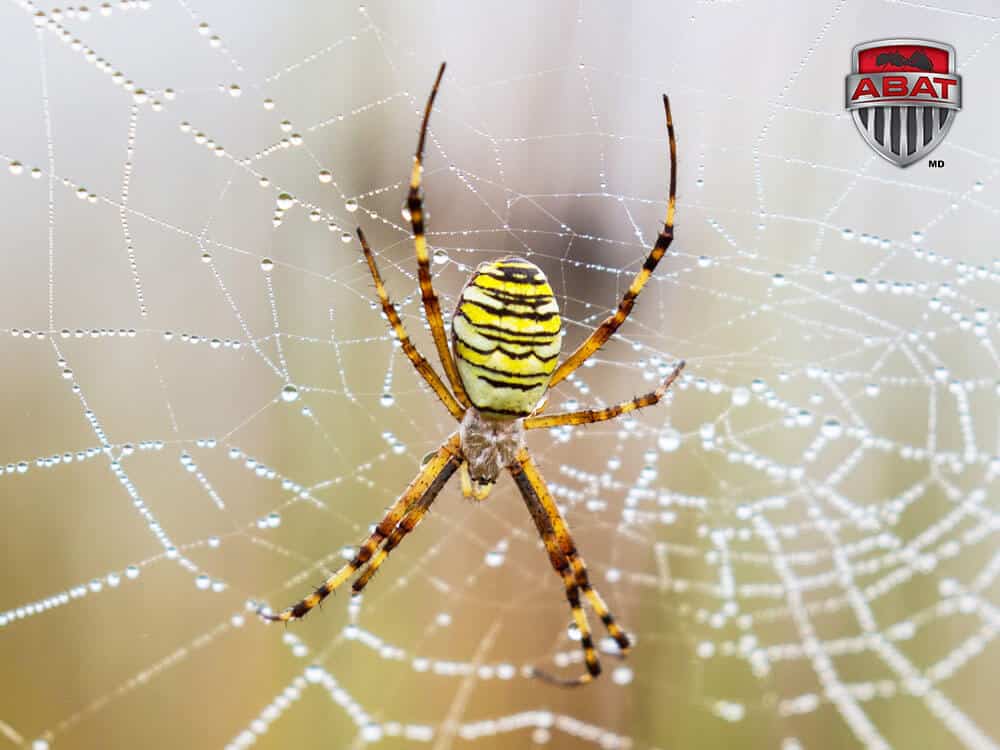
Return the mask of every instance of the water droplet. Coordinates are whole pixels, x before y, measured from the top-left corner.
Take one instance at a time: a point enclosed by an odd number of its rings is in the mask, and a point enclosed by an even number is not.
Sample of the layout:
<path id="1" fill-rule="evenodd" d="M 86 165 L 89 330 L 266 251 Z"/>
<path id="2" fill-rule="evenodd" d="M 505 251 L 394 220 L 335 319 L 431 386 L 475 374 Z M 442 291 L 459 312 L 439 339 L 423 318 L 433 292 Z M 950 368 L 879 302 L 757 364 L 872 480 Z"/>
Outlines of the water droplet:
<path id="1" fill-rule="evenodd" d="M 731 396 L 733 405 L 738 406 L 743 406 L 749 403 L 751 394 L 747 388 L 743 387 L 738 387 L 733 389 Z"/>
<path id="2" fill-rule="evenodd" d="M 281 193 L 277 199 L 277 206 L 282 210 L 288 210 L 295 204 L 295 200 L 289 193 Z"/>
<path id="3" fill-rule="evenodd" d="M 360 736 L 363 742 L 376 742 L 382 739 L 383 735 L 383 731 L 380 725 L 372 723 L 366 725 L 361 729 Z"/>
<path id="4" fill-rule="evenodd" d="M 502 551 L 492 550 L 487 552 L 484 559 L 485 564 L 489 567 L 493 567 L 495 568 L 500 566 L 504 563 L 505 556 Z"/>
<path id="5" fill-rule="evenodd" d="M 822 435 L 828 439 L 835 439 L 840 437 L 843 433 L 843 428 L 841 424 L 837 419 L 830 418 L 825 420 L 821 428 Z"/>
<path id="6" fill-rule="evenodd" d="M 394 403 L 394 396 L 390 393 L 385 393 L 380 397 L 380 402 L 383 407 L 391 407 Z"/>
<path id="7" fill-rule="evenodd" d="M 864 293 L 868 291 L 868 283 L 865 279 L 861 278 L 857 278 L 852 284 L 852 289 L 857 293 Z"/>
<path id="8" fill-rule="evenodd" d="M 449 259 L 447 252 L 443 248 L 438 248 L 434 250 L 432 255 L 434 263 L 440 265 L 447 263 Z"/>
<path id="9" fill-rule="evenodd" d="M 632 682 L 634 674 L 631 668 L 624 665 L 622 665 L 615 668 L 612 672 L 612 681 L 617 685 L 625 685 Z"/>
<path id="10" fill-rule="evenodd" d="M 20 175 L 23 171 L 23 166 L 21 162 L 17 161 L 11 161 L 9 165 L 9 170 L 11 174 L 16 175 Z"/>
<path id="11" fill-rule="evenodd" d="M 318 172 L 318 180 L 322 183 L 326 184 L 332 182 L 332 173 L 328 170 L 324 169 Z"/>
<path id="12" fill-rule="evenodd" d="M 357 211 L 358 207 L 358 201 L 352 197 L 345 202 L 345 208 L 347 211 L 352 213 Z"/>
<path id="13" fill-rule="evenodd" d="M 713 710 L 715 714 L 726 721 L 735 722 L 742 720 L 745 714 L 745 709 L 744 704 L 721 700 L 714 703 Z"/>
<path id="14" fill-rule="evenodd" d="M 658 446 L 662 452 L 674 452 L 681 446 L 681 435 L 676 429 L 670 428 L 665 428 L 660 434 L 658 441 Z"/>
<path id="15" fill-rule="evenodd" d="M 341 241 L 346 244 L 351 243 L 354 239 L 353 235 L 349 232 L 344 231 L 341 235 Z"/>
<path id="16" fill-rule="evenodd" d="M 239 85 L 234 83 L 230 85 L 228 91 L 230 95 L 235 98 L 239 97 L 243 93 Z"/>
<path id="17" fill-rule="evenodd" d="M 274 266 L 274 261 L 270 258 L 266 257 L 261 259 L 260 263 L 260 267 L 262 271 L 266 273 L 271 271 Z"/>

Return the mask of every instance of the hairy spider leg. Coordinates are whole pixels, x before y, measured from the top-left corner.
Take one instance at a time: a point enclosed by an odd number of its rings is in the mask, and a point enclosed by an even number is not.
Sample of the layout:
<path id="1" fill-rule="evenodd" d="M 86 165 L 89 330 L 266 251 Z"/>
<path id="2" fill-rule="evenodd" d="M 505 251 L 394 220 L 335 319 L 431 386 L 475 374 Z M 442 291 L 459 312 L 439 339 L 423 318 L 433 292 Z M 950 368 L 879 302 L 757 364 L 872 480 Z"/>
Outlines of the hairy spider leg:
<path id="1" fill-rule="evenodd" d="M 601 667 L 587 617 L 580 603 L 580 591 L 582 591 L 624 654 L 631 645 L 628 637 L 617 624 L 604 602 L 590 584 L 585 564 L 578 553 L 568 528 L 527 450 L 522 448 L 515 462 L 508 469 L 515 481 L 547 550 L 553 568 L 562 579 L 575 624 L 579 631 L 587 672 L 575 678 L 563 679 L 537 669 L 533 671 L 534 676 L 554 684 L 571 687 L 586 684 L 601 673 Z"/>
<path id="2" fill-rule="evenodd" d="M 526 418 L 523 423 L 525 429 L 551 428 L 567 425 L 583 425 L 613 419 L 621 415 L 656 404 L 664 397 L 667 391 L 683 370 L 685 362 L 681 361 L 656 390 L 638 397 L 601 409 L 591 409 L 547 415 L 537 415 Z"/>
<path id="3" fill-rule="evenodd" d="M 578 551 L 567 524 L 558 509 L 529 453 L 524 448 L 517 457 L 527 479 L 535 489 L 539 500 L 550 520 L 557 541 L 561 550 L 568 560 L 576 575 L 577 583 L 623 653 L 627 652 L 630 642 L 627 636 L 618 626 L 603 600 L 590 584 L 586 566 Z"/>
<path id="4" fill-rule="evenodd" d="M 614 314 L 603 321 L 579 347 L 565 360 L 561 363 L 552 376 L 548 387 L 553 387 L 572 373 L 609 340 L 629 315 L 638 297 L 660 260 L 665 254 L 673 240 L 676 199 L 677 166 L 675 134 L 668 97 L 664 93 L 663 97 L 668 135 L 670 162 L 670 176 L 669 193 L 665 223 L 655 244 L 640 270 L 625 293 Z"/>
<path id="5" fill-rule="evenodd" d="M 411 222 L 418 268 L 418 277 L 425 314 L 431 329 L 432 337 L 447 378 L 458 401 L 466 408 L 470 405 L 448 343 L 439 300 L 433 287 L 430 269 L 430 261 L 426 242 L 423 203 L 421 195 L 422 161 L 429 119 L 446 65 L 442 63 L 425 107 L 409 185 L 407 204 Z"/>
<path id="6" fill-rule="evenodd" d="M 312 593 L 294 605 L 277 614 L 259 614 L 267 620 L 285 622 L 303 617 L 311 610 L 358 571 L 360 567 L 373 557 L 381 543 L 396 529 L 397 525 L 409 510 L 417 503 L 432 501 L 443 488 L 461 462 L 460 443 L 459 435 L 455 432 L 421 468 L 418 474 L 403 493 L 386 513 L 376 528 L 362 544 L 354 558 L 343 566 Z"/>
<path id="7" fill-rule="evenodd" d="M 357 232 L 369 270 L 372 276 L 382 309 L 404 352 L 418 372 L 450 412 L 457 420 L 461 420 L 465 410 L 442 382 L 430 363 L 421 355 L 412 342 L 395 306 L 391 301 L 386 290 L 374 257 L 362 229 L 358 227 Z"/>
<path id="8" fill-rule="evenodd" d="M 389 536 L 382 547 L 372 558 L 365 569 L 352 585 L 353 594 L 359 594 L 375 574 L 391 552 L 401 542 L 403 538 L 414 530 L 429 510 L 438 493 L 425 493 L 409 510 Z M 448 478 L 454 472 L 456 467 L 449 467 Z"/>

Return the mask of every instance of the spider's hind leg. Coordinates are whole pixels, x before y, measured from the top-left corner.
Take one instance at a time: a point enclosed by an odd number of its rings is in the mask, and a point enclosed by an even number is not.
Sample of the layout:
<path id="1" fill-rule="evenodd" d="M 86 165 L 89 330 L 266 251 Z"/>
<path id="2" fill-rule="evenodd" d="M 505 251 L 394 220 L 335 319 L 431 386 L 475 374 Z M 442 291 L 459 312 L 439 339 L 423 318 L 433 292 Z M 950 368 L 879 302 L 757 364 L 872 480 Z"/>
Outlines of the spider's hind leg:
<path id="1" fill-rule="evenodd" d="M 623 656 L 630 646 L 630 639 L 617 624 L 604 602 L 590 584 L 585 564 L 579 555 L 565 523 L 526 449 L 522 448 L 509 468 L 548 552 L 551 564 L 563 581 L 575 624 L 579 631 L 587 672 L 574 679 L 565 680 L 534 669 L 534 675 L 548 682 L 564 686 L 584 685 L 600 674 L 601 668 L 586 615 L 580 603 L 581 590 L 618 645 Z"/>
<path id="2" fill-rule="evenodd" d="M 430 505 L 459 466 L 460 439 L 456 432 L 423 464 L 419 472 L 408 487 L 386 513 L 376 528 L 363 543 L 354 557 L 310 594 L 292 606 L 277 614 L 261 611 L 257 612 L 266 620 L 286 622 L 303 617 L 348 580 L 366 563 L 379 553 L 379 546 L 395 532 L 417 507 L 423 506 L 425 511 Z"/>
<path id="3" fill-rule="evenodd" d="M 578 585 L 594 611 L 601 620 L 608 632 L 619 648 L 619 655 L 624 657 L 630 651 L 631 641 L 628 635 L 618 624 L 601 596 L 590 584 L 586 567 L 583 560 L 574 550 L 569 559 L 570 564 L 573 568 Z"/>
<path id="4" fill-rule="evenodd" d="M 437 493 L 427 493 L 408 510 L 406 514 L 388 537 L 380 550 L 372 557 L 367 566 L 352 585 L 352 593 L 356 595 L 361 593 L 391 552 L 402 540 L 406 536 L 414 530 L 429 510 L 435 498 Z"/>

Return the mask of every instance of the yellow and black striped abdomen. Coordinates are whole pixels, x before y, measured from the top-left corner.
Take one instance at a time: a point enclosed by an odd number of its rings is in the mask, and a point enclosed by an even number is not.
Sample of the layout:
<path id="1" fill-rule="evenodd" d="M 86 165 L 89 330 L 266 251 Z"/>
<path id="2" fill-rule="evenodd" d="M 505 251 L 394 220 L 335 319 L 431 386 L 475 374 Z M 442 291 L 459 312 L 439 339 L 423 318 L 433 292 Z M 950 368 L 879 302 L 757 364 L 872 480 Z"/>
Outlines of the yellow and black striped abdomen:
<path id="1" fill-rule="evenodd" d="M 462 292 L 453 319 L 454 352 L 460 377 L 472 403 L 478 410 L 499 416 L 518 417 L 529 414 L 541 398 L 556 366 L 561 346 L 561 321 L 557 304 L 544 273 L 530 261 L 509 257 L 498 261 L 480 264 Z"/>

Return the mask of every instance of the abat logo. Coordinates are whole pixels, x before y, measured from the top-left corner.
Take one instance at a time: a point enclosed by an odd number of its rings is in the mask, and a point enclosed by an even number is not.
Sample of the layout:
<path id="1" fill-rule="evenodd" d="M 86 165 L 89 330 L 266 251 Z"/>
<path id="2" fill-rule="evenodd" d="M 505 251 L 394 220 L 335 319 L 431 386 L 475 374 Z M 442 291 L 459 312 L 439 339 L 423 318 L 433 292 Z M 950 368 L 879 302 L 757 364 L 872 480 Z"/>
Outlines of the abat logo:
<path id="1" fill-rule="evenodd" d="M 955 49 L 950 45 L 920 39 L 891 39 L 858 44 L 852 51 L 852 73 L 846 78 L 846 107 L 851 113 L 861 135 L 878 154 L 900 167 L 906 167 L 933 151 L 943 140 L 961 106 L 961 78 L 955 72 Z"/>

